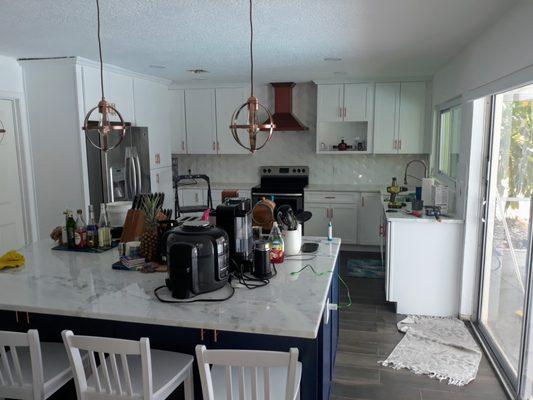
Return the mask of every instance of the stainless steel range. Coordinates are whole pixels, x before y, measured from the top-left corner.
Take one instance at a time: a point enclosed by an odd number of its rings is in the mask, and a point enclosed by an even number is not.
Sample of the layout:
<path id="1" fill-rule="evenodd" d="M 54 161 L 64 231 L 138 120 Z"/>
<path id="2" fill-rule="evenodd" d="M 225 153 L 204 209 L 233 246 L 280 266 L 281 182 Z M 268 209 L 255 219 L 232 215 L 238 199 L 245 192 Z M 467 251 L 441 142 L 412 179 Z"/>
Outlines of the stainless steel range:
<path id="1" fill-rule="evenodd" d="M 260 185 L 253 187 L 251 192 L 253 205 L 264 197 L 269 199 L 273 199 L 277 207 L 286 204 L 290 205 L 295 212 L 304 210 L 304 189 L 309 183 L 309 166 L 264 166 L 260 168 Z"/>

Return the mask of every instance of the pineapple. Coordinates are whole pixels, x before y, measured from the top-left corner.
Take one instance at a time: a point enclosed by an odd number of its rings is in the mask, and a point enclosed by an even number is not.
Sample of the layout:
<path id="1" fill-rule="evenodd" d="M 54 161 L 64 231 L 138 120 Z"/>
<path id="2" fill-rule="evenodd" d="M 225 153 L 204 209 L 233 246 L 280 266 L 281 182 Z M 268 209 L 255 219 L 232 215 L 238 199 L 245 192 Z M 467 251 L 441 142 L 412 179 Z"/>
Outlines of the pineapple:
<path id="1" fill-rule="evenodd" d="M 161 195 L 157 194 L 156 195 L 143 197 L 142 209 L 145 214 L 145 222 L 144 231 L 141 236 L 140 247 L 141 254 L 147 262 L 157 261 L 158 255 L 158 223 L 157 216 L 161 208 L 160 203 L 160 199 Z"/>

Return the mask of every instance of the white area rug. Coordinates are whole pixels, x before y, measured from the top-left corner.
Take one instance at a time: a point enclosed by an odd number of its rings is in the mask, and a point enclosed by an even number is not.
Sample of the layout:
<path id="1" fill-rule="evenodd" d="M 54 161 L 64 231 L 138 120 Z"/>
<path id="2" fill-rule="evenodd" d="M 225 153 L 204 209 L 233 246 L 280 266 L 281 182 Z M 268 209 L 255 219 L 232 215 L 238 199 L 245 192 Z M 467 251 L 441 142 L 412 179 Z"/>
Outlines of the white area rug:
<path id="1" fill-rule="evenodd" d="M 447 380 L 449 384 L 460 386 L 466 385 L 476 377 L 482 354 L 480 349 L 463 322 L 454 318 L 437 318 L 431 317 L 409 316 L 397 324 L 399 330 L 406 334 L 385 361 L 380 361 L 380 364 L 397 369 L 405 368 L 417 374 L 423 374 L 442 381 Z"/>

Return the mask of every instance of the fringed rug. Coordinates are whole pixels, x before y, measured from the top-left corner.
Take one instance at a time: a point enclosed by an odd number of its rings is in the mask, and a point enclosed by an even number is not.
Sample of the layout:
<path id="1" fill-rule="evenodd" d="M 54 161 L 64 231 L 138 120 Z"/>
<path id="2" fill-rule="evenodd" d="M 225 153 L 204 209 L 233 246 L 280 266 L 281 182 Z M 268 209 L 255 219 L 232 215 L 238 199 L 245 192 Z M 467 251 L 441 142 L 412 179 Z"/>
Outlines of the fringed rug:
<path id="1" fill-rule="evenodd" d="M 405 368 L 416 374 L 421 374 L 447 382 L 452 385 L 463 386 L 475 379 L 482 355 L 481 351 L 463 322 L 455 318 L 448 318 L 409 316 L 398 323 L 398 329 L 406 334 L 385 361 L 380 361 L 381 365 L 399 369 Z"/>

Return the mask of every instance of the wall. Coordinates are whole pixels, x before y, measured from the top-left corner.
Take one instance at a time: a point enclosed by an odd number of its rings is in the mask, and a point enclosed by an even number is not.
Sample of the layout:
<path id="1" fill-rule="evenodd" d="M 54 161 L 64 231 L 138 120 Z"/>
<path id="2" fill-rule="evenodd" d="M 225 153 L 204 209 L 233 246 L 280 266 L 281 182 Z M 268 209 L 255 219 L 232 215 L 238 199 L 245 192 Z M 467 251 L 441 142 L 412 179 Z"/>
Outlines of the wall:
<path id="1" fill-rule="evenodd" d="M 512 74 L 533 66 L 533 25 L 531 21 L 533 17 L 533 0 L 523 0 L 510 10 L 435 74 L 433 84 L 433 104 L 438 105 L 457 97 L 468 98 L 473 90 L 481 94 L 486 87 L 488 95 L 488 85 L 498 81 L 505 81 Z M 479 184 L 479 155 L 482 148 L 484 130 L 472 128 L 479 125 L 479 121 L 471 119 L 474 115 L 472 102 L 463 101 L 462 141 L 457 184 L 457 209 L 465 218 L 461 311 L 462 316 L 468 317 L 475 313 L 476 292 L 479 263 L 477 258 L 480 223 Z M 533 72 L 527 80 L 533 81 Z M 472 131 L 478 136 L 472 138 Z"/>
<path id="2" fill-rule="evenodd" d="M 31 150 L 28 132 L 27 113 L 25 98 L 24 94 L 22 70 L 16 59 L 11 58 L 0 55 L 0 98 L 14 100 L 15 106 L 16 130 L 19 154 L 18 155 L 22 194 L 26 243 L 31 243 L 37 236 L 37 223 L 35 205 L 32 167 Z"/>
<path id="3" fill-rule="evenodd" d="M 174 156 L 178 159 L 179 173 L 184 174 L 190 169 L 192 173 L 206 173 L 214 182 L 233 182 L 256 183 L 259 179 L 259 167 L 265 165 L 304 165 L 309 166 L 311 184 L 339 183 L 344 184 L 371 183 L 385 184 L 390 182 L 393 175 L 403 180 L 404 168 L 408 161 L 421 156 L 400 155 L 316 155 L 316 85 L 309 83 L 296 85 L 293 92 L 293 112 L 309 130 L 302 132 L 276 132 L 272 140 L 264 148 L 253 155 L 236 155 Z M 272 91 L 263 86 L 257 89 L 257 97 L 268 105 L 272 105 Z M 421 173 L 414 170 L 410 172 Z"/>

